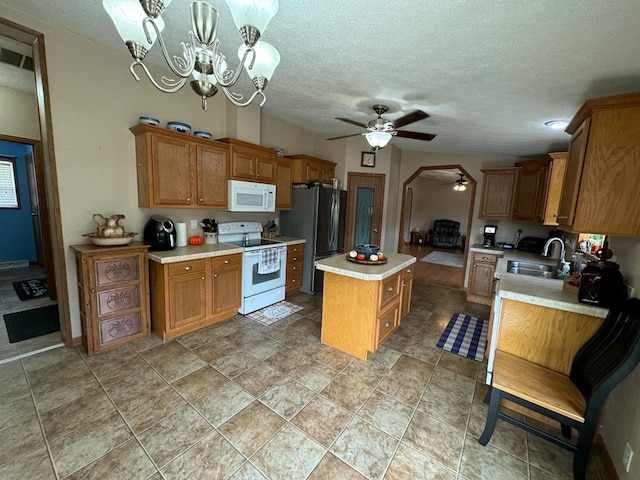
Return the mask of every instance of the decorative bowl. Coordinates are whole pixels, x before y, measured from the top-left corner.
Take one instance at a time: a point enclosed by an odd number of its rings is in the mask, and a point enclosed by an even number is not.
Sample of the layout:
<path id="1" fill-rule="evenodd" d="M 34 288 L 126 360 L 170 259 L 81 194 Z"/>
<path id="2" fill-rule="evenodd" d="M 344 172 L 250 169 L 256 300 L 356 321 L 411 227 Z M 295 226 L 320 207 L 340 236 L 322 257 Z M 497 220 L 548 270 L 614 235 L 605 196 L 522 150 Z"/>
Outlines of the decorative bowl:
<path id="1" fill-rule="evenodd" d="M 146 116 L 140 116 L 139 119 L 140 123 L 141 123 L 153 126 L 158 126 L 161 122 L 157 119 L 152 117 Z"/>
<path id="2" fill-rule="evenodd" d="M 205 139 L 210 139 L 212 138 L 212 134 L 211 132 L 203 131 L 195 131 L 194 134 L 196 136 Z"/>
<path id="3" fill-rule="evenodd" d="M 191 130 L 191 126 L 188 124 L 181 122 L 175 121 L 171 121 L 167 123 L 167 128 L 174 131 L 181 133 L 188 134 Z"/>
<path id="4" fill-rule="evenodd" d="M 373 254 L 377 254 L 380 249 L 378 245 L 370 244 L 356 244 L 354 248 L 357 252 L 365 255 L 366 259 L 369 259 L 369 256 Z"/>
<path id="5" fill-rule="evenodd" d="M 129 244 L 138 233 L 136 232 L 127 232 L 121 237 L 104 237 L 100 236 L 96 233 L 90 233 L 82 235 L 87 236 L 94 245 L 101 246 L 116 246 L 125 245 Z"/>

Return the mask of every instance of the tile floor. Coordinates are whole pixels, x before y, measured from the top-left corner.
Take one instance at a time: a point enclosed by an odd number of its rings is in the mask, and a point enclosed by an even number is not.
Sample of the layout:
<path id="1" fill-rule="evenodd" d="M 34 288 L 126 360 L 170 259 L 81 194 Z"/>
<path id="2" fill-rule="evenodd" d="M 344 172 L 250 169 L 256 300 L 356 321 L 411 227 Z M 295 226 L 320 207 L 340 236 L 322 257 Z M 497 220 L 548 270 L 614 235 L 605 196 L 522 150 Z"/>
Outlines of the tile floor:
<path id="1" fill-rule="evenodd" d="M 460 480 L 571 479 L 571 454 L 500 421 L 490 444 L 483 448 L 477 441 L 485 423 L 484 365 L 433 347 L 454 310 L 487 317 L 487 308 L 465 303 L 463 293 L 453 289 L 415 284 L 411 316 L 366 363 L 320 343 L 321 298 L 300 294 L 289 299 L 305 307 L 299 312 L 268 327 L 240 316 L 165 343 L 154 336 L 89 358 L 80 350 L 60 348 L 0 365 L 0 478 L 5 479 L 250 479 L 437 479 Z M 589 479 L 602 480 L 595 459 L 589 469 Z"/>

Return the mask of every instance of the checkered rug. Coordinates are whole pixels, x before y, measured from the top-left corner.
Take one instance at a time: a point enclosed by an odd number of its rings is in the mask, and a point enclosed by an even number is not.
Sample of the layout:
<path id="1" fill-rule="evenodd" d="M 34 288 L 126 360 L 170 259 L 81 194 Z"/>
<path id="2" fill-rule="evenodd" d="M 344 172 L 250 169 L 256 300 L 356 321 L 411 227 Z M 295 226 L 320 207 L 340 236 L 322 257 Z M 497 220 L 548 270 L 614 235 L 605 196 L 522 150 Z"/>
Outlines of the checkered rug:
<path id="1" fill-rule="evenodd" d="M 454 313 L 443 333 L 436 345 L 439 348 L 479 361 L 483 360 L 487 340 L 488 322 L 478 318 L 458 313 Z"/>
<path id="2" fill-rule="evenodd" d="M 281 301 L 277 303 L 248 314 L 246 316 L 264 325 L 270 325 L 302 309 L 303 307 L 294 304 L 286 301 Z"/>

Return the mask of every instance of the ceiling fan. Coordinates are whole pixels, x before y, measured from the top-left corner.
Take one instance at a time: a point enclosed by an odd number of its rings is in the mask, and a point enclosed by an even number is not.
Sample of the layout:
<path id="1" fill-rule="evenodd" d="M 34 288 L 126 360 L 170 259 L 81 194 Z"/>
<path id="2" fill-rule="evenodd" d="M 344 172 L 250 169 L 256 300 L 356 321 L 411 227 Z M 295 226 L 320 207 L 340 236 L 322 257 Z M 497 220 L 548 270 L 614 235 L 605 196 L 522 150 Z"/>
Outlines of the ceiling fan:
<path id="1" fill-rule="evenodd" d="M 453 185 L 453 190 L 458 191 L 465 191 L 467 187 L 468 181 L 464 179 L 464 174 L 460 173 L 458 173 L 459 177 L 455 182 L 442 184 L 440 185 Z"/>
<path id="2" fill-rule="evenodd" d="M 376 104 L 372 107 L 378 117 L 365 125 L 356 121 L 344 118 L 335 118 L 338 120 L 358 126 L 367 130 L 366 132 L 330 138 L 326 140 L 335 140 L 359 135 L 363 135 L 371 147 L 377 150 L 387 145 L 393 136 L 408 138 L 426 141 L 431 141 L 436 135 L 432 134 L 402 130 L 397 129 L 401 127 L 429 117 L 427 113 L 420 110 L 417 110 L 392 121 L 387 120 L 381 117 L 388 109 L 387 105 Z"/>

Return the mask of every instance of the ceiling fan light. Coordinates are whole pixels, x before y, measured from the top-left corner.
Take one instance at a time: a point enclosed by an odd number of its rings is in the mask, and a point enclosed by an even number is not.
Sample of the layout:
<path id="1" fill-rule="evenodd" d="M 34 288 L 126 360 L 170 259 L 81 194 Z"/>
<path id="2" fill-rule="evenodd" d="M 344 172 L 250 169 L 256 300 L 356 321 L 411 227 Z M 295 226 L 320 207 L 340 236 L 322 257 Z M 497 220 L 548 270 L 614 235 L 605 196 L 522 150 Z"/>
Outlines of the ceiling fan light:
<path id="1" fill-rule="evenodd" d="M 143 21 L 147 16 L 140 4 L 139 0 L 103 0 L 103 7 L 109 15 L 122 39 L 125 43 L 129 41 L 140 43 L 142 45 L 149 46 L 143 26 Z M 160 31 L 164 29 L 164 22 L 161 17 L 154 20 Z M 149 31 L 152 41 L 151 46 L 155 41 L 157 36 L 154 29 L 150 28 Z"/>
<path id="2" fill-rule="evenodd" d="M 367 141 L 372 148 L 378 148 L 376 149 L 384 148 L 388 144 L 392 137 L 391 133 L 384 131 L 370 131 L 364 135 Z"/>
<path id="3" fill-rule="evenodd" d="M 456 182 L 453 187 L 453 190 L 458 192 L 465 191 L 467 187 L 466 186 L 464 183 L 460 183 Z"/>

